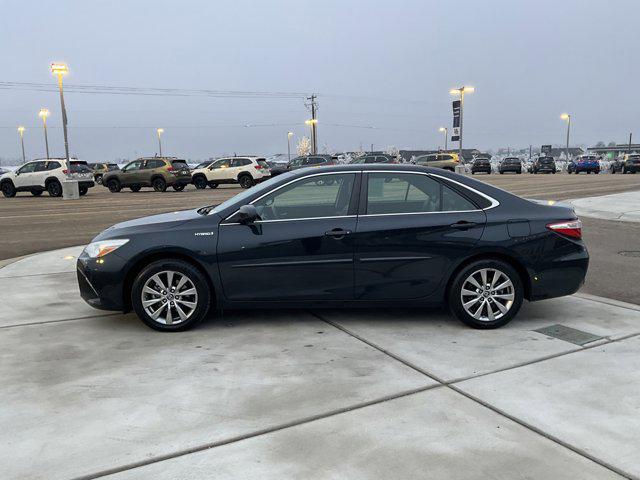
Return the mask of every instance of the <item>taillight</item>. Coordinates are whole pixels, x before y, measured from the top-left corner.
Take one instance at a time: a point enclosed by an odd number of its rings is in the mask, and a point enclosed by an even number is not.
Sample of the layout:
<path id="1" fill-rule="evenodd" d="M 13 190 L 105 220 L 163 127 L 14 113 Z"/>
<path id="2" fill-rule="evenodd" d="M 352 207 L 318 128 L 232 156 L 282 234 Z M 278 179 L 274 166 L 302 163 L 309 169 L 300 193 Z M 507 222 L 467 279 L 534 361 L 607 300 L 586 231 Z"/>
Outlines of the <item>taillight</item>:
<path id="1" fill-rule="evenodd" d="M 548 224 L 547 228 L 557 233 L 568 237 L 580 239 L 582 236 L 582 222 L 578 219 L 574 220 L 566 221 L 556 223 Z"/>
<path id="2" fill-rule="evenodd" d="M 69 170 L 65 169 L 61 172 L 66 175 L 67 174 L 69 173 Z"/>
<path id="3" fill-rule="evenodd" d="M 263 167 L 259 165 L 254 165 L 254 168 L 258 170 L 261 170 Z"/>
<path id="4" fill-rule="evenodd" d="M 168 166 L 167 169 L 167 171 L 171 172 L 175 170 L 173 166 Z"/>

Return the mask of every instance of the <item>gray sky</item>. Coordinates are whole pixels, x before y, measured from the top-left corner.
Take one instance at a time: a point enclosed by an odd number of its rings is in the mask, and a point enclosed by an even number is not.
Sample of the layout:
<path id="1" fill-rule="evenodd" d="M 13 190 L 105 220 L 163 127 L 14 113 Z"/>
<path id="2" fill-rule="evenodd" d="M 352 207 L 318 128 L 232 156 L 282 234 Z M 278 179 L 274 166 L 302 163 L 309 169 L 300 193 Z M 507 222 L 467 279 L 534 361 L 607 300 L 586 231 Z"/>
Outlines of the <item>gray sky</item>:
<path id="1" fill-rule="evenodd" d="M 67 61 L 71 74 L 64 81 L 70 85 L 89 85 L 246 91 L 319 93 L 319 146 L 339 151 L 370 147 L 433 148 L 443 143 L 437 127 L 451 124 L 450 88 L 464 84 L 477 87 L 465 104 L 465 146 L 487 149 L 503 146 L 519 147 L 564 142 L 565 126 L 558 116 L 565 110 L 572 114 L 573 143 L 626 141 L 631 130 L 640 139 L 636 85 L 640 72 L 637 57 L 640 2 L 579 0 L 385 1 L 256 1 L 94 1 L 33 2 L 0 0 L 0 55 L 3 67 L 0 82 L 56 83 L 48 70 L 51 60 Z M 194 159 L 235 152 L 267 154 L 286 151 L 286 132 L 291 129 L 297 137 L 308 133 L 303 121 L 310 116 L 301 98 L 223 98 L 198 96 L 110 95 L 68 92 L 70 152 L 88 160 L 131 158 L 157 152 L 155 127 L 164 127 L 163 152 Z M 49 107 L 51 154 L 63 154 L 59 100 L 55 92 L 0 89 L 0 157 L 20 157 L 17 125 L 26 125 L 25 142 L 28 157 L 44 155 L 44 144 L 38 109 Z"/>

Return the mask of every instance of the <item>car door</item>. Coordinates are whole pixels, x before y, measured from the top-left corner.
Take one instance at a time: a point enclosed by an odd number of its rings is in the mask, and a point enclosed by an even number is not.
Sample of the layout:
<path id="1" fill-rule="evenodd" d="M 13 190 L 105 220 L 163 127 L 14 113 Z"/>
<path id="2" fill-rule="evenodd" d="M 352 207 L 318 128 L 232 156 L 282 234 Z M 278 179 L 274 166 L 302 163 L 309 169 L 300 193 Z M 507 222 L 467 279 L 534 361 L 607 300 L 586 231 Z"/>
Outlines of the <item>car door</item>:
<path id="1" fill-rule="evenodd" d="M 227 171 L 229 170 L 231 163 L 231 159 L 224 158 L 216 161 L 209 167 L 212 172 L 212 179 L 218 181 L 228 180 L 229 178 Z"/>
<path id="2" fill-rule="evenodd" d="M 35 164 L 34 171 L 31 175 L 30 181 L 30 185 L 44 188 L 46 178 L 48 173 L 47 170 L 48 161 L 36 161 Z"/>
<path id="3" fill-rule="evenodd" d="M 481 237 L 486 221 L 485 213 L 469 199 L 454 189 L 454 184 L 445 185 L 438 177 L 416 172 L 412 173 L 386 172 L 370 172 L 363 175 L 360 211 L 355 237 L 355 298 L 362 300 L 395 299 L 420 299 L 433 293 L 443 281 L 443 276 L 458 259 L 465 257 Z"/>
<path id="4" fill-rule="evenodd" d="M 163 169 L 166 165 L 165 161 L 160 159 L 148 159 L 144 164 L 143 168 L 136 173 L 135 178 L 136 183 L 143 185 L 151 186 L 151 179 L 157 174 L 165 177 Z"/>
<path id="5" fill-rule="evenodd" d="M 124 186 L 138 184 L 140 176 L 140 172 L 144 164 L 144 160 L 136 160 L 126 165 L 121 171 L 120 176 L 121 184 Z"/>
<path id="6" fill-rule="evenodd" d="M 33 182 L 35 176 L 35 172 L 34 172 L 37 162 L 29 162 L 24 165 L 16 170 L 16 174 L 14 182 L 16 188 L 25 188 L 34 185 Z"/>
<path id="7" fill-rule="evenodd" d="M 353 298 L 354 252 L 353 235 L 356 225 L 355 214 L 359 173 L 342 173 L 338 172 L 306 176 L 286 184 L 252 202 L 261 217 L 257 222 L 247 225 L 238 223 L 234 215 L 220 224 L 218 239 L 218 262 L 225 296 L 232 301 L 283 301 L 348 300 Z"/>

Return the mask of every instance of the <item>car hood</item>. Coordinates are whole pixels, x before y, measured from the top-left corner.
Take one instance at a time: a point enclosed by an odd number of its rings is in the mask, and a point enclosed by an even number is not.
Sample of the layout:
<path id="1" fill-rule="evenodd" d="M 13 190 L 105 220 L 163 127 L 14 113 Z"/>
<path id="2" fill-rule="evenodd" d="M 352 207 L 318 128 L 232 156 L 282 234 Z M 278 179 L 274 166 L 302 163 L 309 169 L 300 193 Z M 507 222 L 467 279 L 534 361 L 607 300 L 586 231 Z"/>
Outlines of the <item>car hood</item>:
<path id="1" fill-rule="evenodd" d="M 194 219 L 203 217 L 194 209 L 186 210 L 160 214 L 144 217 L 123 222 L 114 225 L 108 228 L 100 234 L 97 238 L 101 239 L 116 236 L 120 236 L 129 232 L 137 233 L 141 233 L 166 230 L 174 228 Z"/>

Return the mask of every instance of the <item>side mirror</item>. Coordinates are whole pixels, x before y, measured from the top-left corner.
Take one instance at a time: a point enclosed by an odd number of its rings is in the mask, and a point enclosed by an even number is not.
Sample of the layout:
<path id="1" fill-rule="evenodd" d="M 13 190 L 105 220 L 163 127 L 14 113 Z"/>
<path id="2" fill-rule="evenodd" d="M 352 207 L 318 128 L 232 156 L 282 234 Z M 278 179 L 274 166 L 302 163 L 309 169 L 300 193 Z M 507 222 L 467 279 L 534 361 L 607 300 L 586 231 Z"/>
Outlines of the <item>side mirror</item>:
<path id="1" fill-rule="evenodd" d="M 257 210 L 255 206 L 250 204 L 240 206 L 238 213 L 239 217 L 239 223 L 244 224 L 250 224 L 259 218 Z"/>

